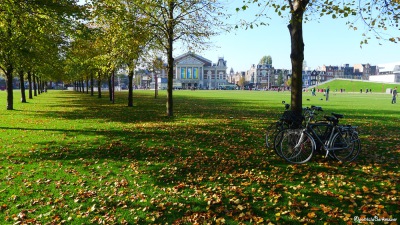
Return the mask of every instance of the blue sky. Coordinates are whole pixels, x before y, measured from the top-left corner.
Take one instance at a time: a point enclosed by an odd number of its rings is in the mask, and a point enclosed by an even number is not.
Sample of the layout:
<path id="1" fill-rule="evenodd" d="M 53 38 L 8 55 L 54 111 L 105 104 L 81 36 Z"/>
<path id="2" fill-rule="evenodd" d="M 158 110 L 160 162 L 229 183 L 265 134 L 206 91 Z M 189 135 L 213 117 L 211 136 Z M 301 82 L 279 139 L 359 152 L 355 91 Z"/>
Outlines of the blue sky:
<path id="1" fill-rule="evenodd" d="M 366 63 L 373 65 L 396 62 L 400 62 L 400 44 L 396 44 L 386 41 L 381 41 L 382 46 L 371 33 L 369 44 L 363 45 L 360 49 L 360 42 L 365 39 L 362 35 L 365 29 L 360 23 L 357 31 L 349 28 L 344 19 L 331 19 L 331 17 L 324 17 L 316 20 L 303 24 L 303 36 L 305 44 L 305 59 L 307 66 L 313 69 L 323 65 L 336 65 Z M 290 56 L 290 38 L 287 26 L 288 20 L 276 16 L 274 12 L 271 10 L 272 19 L 268 20 L 269 26 L 263 26 L 248 30 L 235 30 L 230 33 L 224 34 L 211 38 L 210 41 L 214 43 L 215 47 L 197 53 L 210 60 L 217 63 L 218 57 L 223 57 L 227 60 L 228 68 L 233 68 L 235 72 L 248 70 L 252 64 L 257 64 L 263 55 L 270 55 L 273 60 L 273 67 L 291 69 Z M 392 34 L 399 36 L 399 30 L 393 29 Z M 251 13 L 256 12 L 250 10 L 244 17 L 249 18 Z M 186 50 L 178 50 L 173 55 L 178 55 Z"/>
<path id="2" fill-rule="evenodd" d="M 360 23 L 357 31 L 350 29 L 346 24 L 346 20 L 336 19 L 331 19 L 329 16 L 308 22 L 303 25 L 303 35 L 305 46 L 305 59 L 307 66 L 313 69 L 323 65 L 363 64 L 368 63 L 374 65 L 387 63 L 400 62 L 400 43 L 396 44 L 386 41 L 381 41 L 381 46 L 372 34 L 368 45 L 363 45 L 360 49 L 360 42 L 365 39 L 362 35 L 365 29 Z M 233 68 L 235 72 L 248 70 L 252 64 L 257 64 L 264 55 L 270 55 L 273 60 L 273 67 L 283 69 L 291 69 L 290 54 L 290 36 L 287 28 L 288 20 L 278 17 L 271 9 L 269 14 L 272 19 L 265 20 L 269 25 L 247 30 L 241 29 L 210 38 L 210 40 L 215 46 L 205 51 L 196 51 L 196 53 L 216 63 L 219 57 L 223 57 L 227 60 L 228 68 Z M 242 18 L 251 19 L 253 15 L 259 12 L 259 8 L 255 7 L 241 14 L 233 16 L 231 22 Z M 227 9 L 235 14 L 235 8 L 242 5 L 242 1 L 234 0 L 220 0 L 228 2 Z M 187 52 L 187 49 L 178 49 L 174 51 L 174 56 L 178 56 Z M 400 30 L 397 28 L 388 31 L 395 36 L 400 36 Z M 84 4 L 84 0 L 79 0 L 80 4 Z"/>

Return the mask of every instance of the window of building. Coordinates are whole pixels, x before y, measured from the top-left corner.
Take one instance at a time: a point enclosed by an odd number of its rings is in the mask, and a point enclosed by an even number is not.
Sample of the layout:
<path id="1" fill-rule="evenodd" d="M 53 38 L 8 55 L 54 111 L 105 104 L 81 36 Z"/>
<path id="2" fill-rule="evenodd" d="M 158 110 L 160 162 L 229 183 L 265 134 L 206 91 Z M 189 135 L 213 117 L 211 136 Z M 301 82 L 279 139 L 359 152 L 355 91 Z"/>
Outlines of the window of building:
<path id="1" fill-rule="evenodd" d="M 181 67 L 180 74 L 181 72 L 180 76 L 181 74 L 181 79 L 186 79 L 186 67 Z"/>
<path id="2" fill-rule="evenodd" d="M 192 79 L 192 69 L 193 68 L 189 67 L 187 69 L 187 79 Z"/>
<path id="3" fill-rule="evenodd" d="M 193 70 L 193 76 L 192 74 L 193 79 L 198 79 L 199 77 L 199 71 L 197 67 L 194 67 Z"/>

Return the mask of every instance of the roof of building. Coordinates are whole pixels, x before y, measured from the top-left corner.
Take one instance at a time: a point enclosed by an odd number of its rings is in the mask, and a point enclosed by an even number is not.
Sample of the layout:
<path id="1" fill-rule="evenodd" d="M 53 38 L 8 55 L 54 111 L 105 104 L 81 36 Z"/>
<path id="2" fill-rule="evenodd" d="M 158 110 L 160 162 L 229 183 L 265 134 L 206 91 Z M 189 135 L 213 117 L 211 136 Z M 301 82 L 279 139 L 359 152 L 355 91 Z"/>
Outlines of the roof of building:
<path id="1" fill-rule="evenodd" d="M 226 63 L 227 63 L 224 59 L 223 57 L 220 57 L 218 61 L 217 66 L 219 66 L 226 67 Z"/>
<path id="2" fill-rule="evenodd" d="M 175 57 L 175 63 L 181 61 L 181 60 L 186 58 L 189 57 L 193 57 L 205 63 L 206 64 L 212 64 L 212 61 L 205 58 L 199 55 L 189 51 L 189 52 L 186 53 L 182 55 Z"/>
<path id="3" fill-rule="evenodd" d="M 392 63 L 378 64 L 379 70 L 379 72 L 400 72 L 400 62 L 394 62 Z"/>

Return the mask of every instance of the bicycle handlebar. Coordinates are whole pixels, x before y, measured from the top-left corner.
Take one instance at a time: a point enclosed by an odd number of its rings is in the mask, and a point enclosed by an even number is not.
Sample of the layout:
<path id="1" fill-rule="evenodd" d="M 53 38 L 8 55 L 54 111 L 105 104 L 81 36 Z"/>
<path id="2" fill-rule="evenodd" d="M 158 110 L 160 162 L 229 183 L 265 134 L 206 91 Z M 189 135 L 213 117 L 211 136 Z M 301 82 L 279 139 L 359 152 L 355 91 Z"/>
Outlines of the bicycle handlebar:
<path id="1" fill-rule="evenodd" d="M 323 111 L 322 107 L 318 106 L 313 106 L 312 104 L 311 109 L 312 109 L 316 111 Z"/>
<path id="2" fill-rule="evenodd" d="M 343 114 L 339 114 L 332 112 L 331 114 L 338 119 L 340 118 L 344 118 L 344 115 Z"/>

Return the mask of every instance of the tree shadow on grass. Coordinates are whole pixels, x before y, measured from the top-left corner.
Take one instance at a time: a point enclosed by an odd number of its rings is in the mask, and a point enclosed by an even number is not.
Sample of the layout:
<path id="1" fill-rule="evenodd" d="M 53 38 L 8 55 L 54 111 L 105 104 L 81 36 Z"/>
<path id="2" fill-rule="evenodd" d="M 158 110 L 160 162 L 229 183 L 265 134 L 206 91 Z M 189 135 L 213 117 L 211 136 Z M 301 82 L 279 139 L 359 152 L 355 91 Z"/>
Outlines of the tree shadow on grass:
<path id="1" fill-rule="evenodd" d="M 65 107 L 70 107 L 76 109 L 69 111 L 61 111 L 57 110 L 51 111 L 44 111 L 36 112 L 41 116 L 58 118 L 61 117 L 65 119 L 99 119 L 105 121 L 111 120 L 117 122 L 129 123 L 148 122 L 152 122 L 156 121 L 165 122 L 173 121 L 177 119 L 188 118 L 216 119 L 237 118 L 278 118 L 273 112 L 254 103 L 244 101 L 221 99 L 203 99 L 194 97 L 180 96 L 174 97 L 174 110 L 175 118 L 170 118 L 166 117 L 165 108 L 166 101 L 165 96 L 160 96 L 156 99 L 152 96 L 148 94 L 139 93 L 135 95 L 134 103 L 134 107 L 127 107 L 125 98 L 126 93 L 117 93 L 117 97 L 114 104 L 105 98 L 98 99 L 93 96 L 72 92 L 73 93 L 63 92 L 68 97 L 64 97 L 63 104 L 50 105 L 52 108 Z M 281 107 L 280 102 L 275 105 Z M 250 107 L 242 107 L 247 104 Z"/>
<path id="2" fill-rule="evenodd" d="M 331 207 L 332 211 L 349 202 L 340 199 L 340 189 L 344 190 L 342 196 L 358 193 L 356 189 L 365 186 L 384 196 L 390 195 L 390 190 L 379 186 L 379 182 L 390 182 L 399 183 L 395 173 L 390 174 L 388 169 L 396 169 L 398 165 L 389 160 L 388 165 L 379 164 L 381 171 L 369 171 L 370 161 L 362 161 L 346 166 L 333 161 L 328 161 L 317 158 L 305 165 L 289 165 L 264 146 L 264 124 L 276 119 L 276 111 L 280 112 L 281 104 L 277 102 L 275 110 L 263 109 L 263 106 L 243 107 L 244 102 L 225 100 L 212 100 L 177 98 L 176 111 L 178 116 L 172 119 L 164 117 L 165 99 L 153 99 L 146 96 L 135 102 L 135 108 L 129 108 L 118 102 L 114 105 L 105 100 L 100 100 L 93 104 L 86 102 L 92 98 L 84 97 L 80 100 L 72 100 L 74 109 L 66 112 L 57 110 L 58 105 L 52 105 L 56 111 L 38 112 L 40 116 L 70 120 L 81 119 L 93 119 L 105 124 L 102 129 L 91 129 L 85 126 L 81 129 L 33 128 L 12 128 L 2 127 L 1 129 L 22 129 L 39 136 L 36 132 L 67 134 L 67 138 L 63 141 L 38 140 L 34 149 L 27 150 L 20 155 L 4 153 L 1 158 L 12 164 L 20 163 L 26 165 L 33 163 L 62 165 L 66 168 L 61 173 L 73 169 L 95 171 L 88 180 L 103 177 L 105 181 L 94 184 L 91 188 L 95 190 L 99 185 L 110 186 L 114 194 L 123 191 L 127 192 L 119 199 L 109 198 L 105 205 L 107 210 L 124 210 L 120 202 L 132 197 L 139 200 L 125 204 L 131 208 L 146 208 L 146 204 L 139 203 L 141 192 L 150 192 L 157 189 L 157 196 L 149 197 L 152 193 L 146 193 L 145 200 L 156 199 L 147 209 L 158 213 L 163 206 L 175 214 L 172 216 L 164 215 L 152 222 L 161 223 L 178 221 L 190 223 L 190 218 L 204 216 L 204 221 L 211 221 L 213 217 L 226 217 L 229 222 L 248 221 L 255 218 L 240 217 L 243 215 L 251 215 L 263 218 L 275 218 L 276 213 L 283 213 L 280 220 L 271 219 L 275 223 L 292 223 L 294 219 L 284 216 L 283 212 L 290 210 L 301 210 L 297 213 L 302 218 L 310 218 L 311 206 L 320 207 L 316 214 L 325 220 L 321 204 Z M 372 200 L 382 200 L 378 194 L 359 192 L 361 198 L 355 200 L 359 207 L 370 194 Z M 83 188 L 71 181 L 65 189 Z M 124 126 L 108 125 L 108 121 L 121 122 Z M 125 191 L 121 186 L 125 177 L 128 181 Z M 370 154 L 367 149 L 360 158 L 365 159 Z M 335 182 L 347 182 L 347 186 L 336 186 Z M 109 165 L 105 170 L 95 170 L 98 166 Z M 331 195 L 326 192 L 332 188 L 338 188 Z M 384 207 L 394 208 L 392 203 L 384 203 Z M 85 138 L 74 140 L 73 136 L 85 136 Z M 364 117 L 360 115 L 352 115 L 351 119 Z M 384 129 L 391 129 L 395 126 L 389 125 Z M 135 167 L 135 171 L 129 169 L 130 165 Z M 329 181 L 333 182 L 333 187 L 328 186 Z M 306 207 L 302 201 L 307 202 L 310 206 Z M 337 215 L 343 217 L 344 210 Z M 184 206 L 179 208 L 178 201 Z M 66 103 L 72 101 L 66 97 Z M 396 144 L 392 142 L 388 147 Z M 137 185 L 143 186 L 140 190 Z"/>

